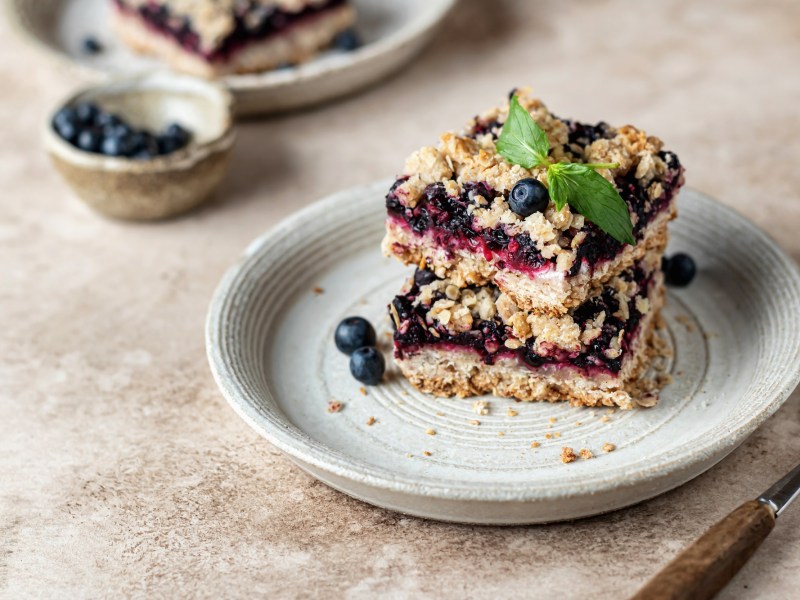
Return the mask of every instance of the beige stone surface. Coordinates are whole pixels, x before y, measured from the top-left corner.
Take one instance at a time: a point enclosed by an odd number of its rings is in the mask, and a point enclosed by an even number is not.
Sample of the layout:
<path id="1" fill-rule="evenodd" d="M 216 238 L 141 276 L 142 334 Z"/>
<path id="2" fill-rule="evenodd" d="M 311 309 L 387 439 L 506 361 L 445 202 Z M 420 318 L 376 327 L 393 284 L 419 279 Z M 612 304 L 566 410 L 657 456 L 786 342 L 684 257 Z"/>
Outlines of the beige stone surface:
<path id="1" fill-rule="evenodd" d="M 41 151 L 36 130 L 49 108 L 81 80 L 9 35 L 6 23 L 0 24 L 0 483 L 0 597 L 190 597 L 459 598 L 508 597 L 620 598 L 632 592 L 687 542 L 741 502 L 750 499 L 800 459 L 800 397 L 796 393 L 782 410 L 719 466 L 680 489 L 634 508 L 572 524 L 507 528 L 462 527 L 422 521 L 366 506 L 310 479 L 236 417 L 217 392 L 204 358 L 203 323 L 209 297 L 224 271 L 249 241 L 285 216 L 328 192 L 395 174 L 409 152 L 503 96 L 514 85 L 532 84 L 558 114 L 638 124 L 664 137 L 686 163 L 688 183 L 721 199 L 767 229 L 794 257 L 800 257 L 800 74 L 800 5 L 793 0 L 665 1 L 659 2 L 466 0 L 445 31 L 417 63 L 386 83 L 362 95 L 316 110 L 244 124 L 231 175 L 217 201 L 187 217 L 153 226 L 110 222 L 90 212 L 63 185 Z M 781 518 L 774 533 L 721 597 L 781 599 L 795 597 L 800 584 L 800 505 Z"/>

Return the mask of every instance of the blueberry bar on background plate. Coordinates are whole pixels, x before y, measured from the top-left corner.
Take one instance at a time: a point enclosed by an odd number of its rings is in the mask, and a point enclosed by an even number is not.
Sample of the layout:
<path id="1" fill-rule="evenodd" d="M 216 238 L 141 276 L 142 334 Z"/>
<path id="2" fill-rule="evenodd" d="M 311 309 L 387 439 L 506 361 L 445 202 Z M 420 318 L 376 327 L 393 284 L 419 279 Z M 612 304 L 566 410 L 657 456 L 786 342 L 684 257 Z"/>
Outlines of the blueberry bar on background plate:
<path id="1" fill-rule="evenodd" d="M 383 244 L 384 252 L 408 264 L 422 265 L 458 286 L 493 284 L 522 309 L 557 316 L 581 305 L 604 284 L 643 258 L 652 249 L 665 247 L 668 221 L 675 217 L 675 198 L 683 182 L 683 170 L 675 154 L 663 149 L 661 141 L 632 126 L 612 127 L 602 122 L 592 126 L 554 116 L 541 101 L 514 91 L 509 104 L 477 116 L 463 132 L 442 134 L 439 146 L 423 147 L 408 158 L 404 170 L 387 195 L 387 232 Z M 570 205 L 558 207 L 548 195 L 553 164 L 560 169 L 590 165 L 615 188 L 630 213 L 628 240 L 616 239 Z M 500 151 L 502 132 L 512 106 L 524 108 L 546 136 L 539 163 L 523 166 L 507 161 Z"/>
<path id="2" fill-rule="evenodd" d="M 493 285 L 460 287 L 430 271 L 418 270 L 388 307 L 394 326 L 395 361 L 406 378 L 421 391 L 441 396 L 468 396 L 488 393 L 524 400 L 569 401 L 574 405 L 632 408 L 642 400 L 642 395 L 633 391 L 658 349 L 654 335 L 664 294 L 661 260 L 663 249 L 658 248 L 647 254 L 633 266 L 608 280 L 598 293 L 563 315 L 546 315 L 522 310 L 503 292 Z"/>
<path id="3" fill-rule="evenodd" d="M 137 51 L 155 55 L 181 71 L 209 78 L 238 73 L 262 72 L 287 64 L 303 62 L 331 44 L 337 35 L 349 29 L 355 21 L 355 11 L 347 0 L 112 0 L 116 8 L 114 12 L 115 28 L 122 40 Z"/>

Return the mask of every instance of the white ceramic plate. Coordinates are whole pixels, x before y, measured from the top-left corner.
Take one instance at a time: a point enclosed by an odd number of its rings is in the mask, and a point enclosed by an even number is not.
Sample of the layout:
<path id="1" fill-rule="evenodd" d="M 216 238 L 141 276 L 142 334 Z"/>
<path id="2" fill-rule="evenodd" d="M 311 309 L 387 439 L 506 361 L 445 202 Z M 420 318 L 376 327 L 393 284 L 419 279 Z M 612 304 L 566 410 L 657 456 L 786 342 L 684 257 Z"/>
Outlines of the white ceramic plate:
<path id="1" fill-rule="evenodd" d="M 323 102 L 358 91 L 395 71 L 411 60 L 431 38 L 457 0 L 351 0 L 358 13 L 357 30 L 364 43 L 363 47 L 351 53 L 329 51 L 311 61 L 296 68 L 251 75 L 238 75 L 225 78 L 225 82 L 236 97 L 238 113 L 244 115 L 261 114 L 297 108 Z M 109 27 L 110 0 L 6 0 L 10 20 L 20 32 L 54 54 L 95 72 L 119 76 L 138 73 L 164 67 L 158 61 L 133 54 L 117 41 Z M 96 37 L 104 47 L 104 52 L 89 57 L 81 51 L 81 42 L 88 35 Z"/>
<path id="2" fill-rule="evenodd" d="M 672 251 L 688 251 L 698 262 L 699 274 L 688 289 L 670 290 L 665 315 L 675 356 L 670 368 L 674 377 L 656 408 L 614 412 L 556 404 L 528 404 L 490 397 L 491 415 L 479 418 L 471 410 L 472 399 L 440 399 L 419 393 L 396 374 L 363 396 L 348 371 L 348 359 L 333 346 L 333 330 L 342 317 L 358 313 L 372 320 L 388 350 L 386 307 L 410 271 L 380 254 L 385 194 L 391 181 L 339 193 L 302 211 L 250 245 L 242 259 L 226 274 L 213 299 L 207 323 L 207 348 L 212 371 L 225 397 L 244 420 L 308 472 L 338 490 L 382 507 L 432 519 L 485 524 L 520 524 L 572 519 L 617 509 L 660 494 L 695 477 L 726 456 L 779 407 L 798 382 L 800 371 L 800 276 L 794 263 L 754 225 L 710 198 L 686 189 L 679 200 L 680 217 L 672 226 Z M 559 458 L 562 446 L 591 449 L 597 457 L 564 465 Z M 344 409 L 335 415 L 326 411 L 331 398 L 344 402 Z M 615 443 L 618 449 L 606 455 L 600 450 L 605 442 Z M 520 414 L 514 417 L 505 416 L 510 405 Z M 477 417 L 481 426 L 468 424 Z M 534 439 L 542 446 L 531 450 Z"/>

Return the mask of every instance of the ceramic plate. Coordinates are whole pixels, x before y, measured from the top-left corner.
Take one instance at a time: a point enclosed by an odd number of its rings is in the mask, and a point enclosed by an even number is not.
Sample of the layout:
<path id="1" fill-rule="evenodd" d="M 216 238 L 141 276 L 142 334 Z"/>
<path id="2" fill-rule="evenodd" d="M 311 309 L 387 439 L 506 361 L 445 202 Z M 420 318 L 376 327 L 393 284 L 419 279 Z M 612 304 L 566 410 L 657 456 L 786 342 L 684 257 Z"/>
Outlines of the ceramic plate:
<path id="1" fill-rule="evenodd" d="M 333 342 L 334 326 L 347 315 L 364 315 L 375 324 L 388 352 L 390 327 L 385 308 L 411 271 L 380 254 L 385 194 L 391 181 L 337 194 L 300 212 L 249 246 L 241 260 L 226 274 L 213 299 L 207 323 L 207 346 L 211 369 L 224 396 L 243 419 L 308 472 L 338 490 L 378 506 L 432 519 L 485 524 L 521 524 L 573 519 L 629 506 L 683 484 L 724 458 L 778 408 L 798 383 L 800 369 L 800 277 L 796 267 L 771 240 L 745 219 L 711 199 L 691 190 L 683 190 L 668 252 L 687 251 L 697 260 L 700 273 L 688 289 L 670 289 L 666 306 L 667 340 L 675 352 L 669 367 L 675 381 L 665 389 L 657 407 L 632 411 L 574 408 L 566 404 L 522 403 L 487 396 L 492 413 L 479 418 L 471 411 L 472 399 L 441 399 L 419 393 L 392 369 L 388 382 L 359 393 L 360 384 L 349 376 L 347 357 L 338 352 Z M 591 449 L 597 457 L 564 465 L 559 459 L 562 446 Z M 345 404 L 340 413 L 326 411 L 331 398 Z M 601 452 L 607 441 L 618 446 L 614 453 Z M 519 416 L 505 415 L 511 405 Z"/>
<path id="2" fill-rule="evenodd" d="M 353 93 L 390 74 L 411 60 L 431 38 L 457 0 L 351 0 L 358 13 L 357 29 L 365 45 L 356 52 L 348 53 L 330 51 L 299 67 L 260 74 L 230 76 L 224 80 L 236 97 L 238 114 L 260 114 L 303 107 Z M 10 19 L 24 35 L 53 53 L 92 71 L 119 76 L 163 67 L 158 61 L 133 54 L 117 41 L 108 26 L 111 0 L 8 0 L 7 5 Z M 88 56 L 80 50 L 82 41 L 88 35 L 96 37 L 103 45 L 105 51 L 95 56 Z"/>

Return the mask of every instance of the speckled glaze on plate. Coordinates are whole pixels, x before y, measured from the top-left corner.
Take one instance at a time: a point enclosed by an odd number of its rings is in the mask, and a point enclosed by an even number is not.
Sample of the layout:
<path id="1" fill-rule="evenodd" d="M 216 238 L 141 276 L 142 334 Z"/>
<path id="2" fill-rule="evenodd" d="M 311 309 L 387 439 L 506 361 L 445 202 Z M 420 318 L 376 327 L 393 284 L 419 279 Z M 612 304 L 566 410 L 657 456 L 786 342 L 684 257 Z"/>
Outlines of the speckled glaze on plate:
<path id="1" fill-rule="evenodd" d="M 380 254 L 385 194 L 391 181 L 341 192 L 298 213 L 249 246 L 241 260 L 225 275 L 211 303 L 206 332 L 209 361 L 218 385 L 237 414 L 313 476 L 354 497 L 382 507 L 436 520 L 485 524 L 522 524 L 574 519 L 618 509 L 654 497 L 697 476 L 725 457 L 781 405 L 800 379 L 800 275 L 796 266 L 770 239 L 742 217 L 698 192 L 684 189 L 679 200 L 680 219 L 673 223 L 670 252 L 686 251 L 696 258 L 700 273 L 689 288 L 669 290 L 665 314 L 674 357 L 669 366 L 674 378 L 656 408 L 628 411 L 576 408 L 563 404 L 522 403 L 490 397 L 491 414 L 479 417 L 471 411 L 472 399 L 440 399 L 417 392 L 391 368 L 387 382 L 362 395 L 348 371 L 348 359 L 333 346 L 333 330 L 342 317 L 360 313 L 375 323 L 388 356 L 390 326 L 384 309 L 410 271 Z M 559 458 L 562 446 L 590 449 L 597 457 L 564 465 Z M 326 410 L 330 399 L 342 401 L 343 411 L 332 414 Z M 605 442 L 617 445 L 611 454 L 601 451 Z M 511 405 L 519 415 L 506 416 Z"/>
<path id="2" fill-rule="evenodd" d="M 358 13 L 356 29 L 364 43 L 363 47 L 352 53 L 328 51 L 313 60 L 294 68 L 256 74 L 230 76 L 222 79 L 237 99 L 236 108 L 239 115 L 263 114 L 299 108 L 328 101 L 361 90 L 394 72 L 410 61 L 433 36 L 458 0 L 351 0 Z M 135 74 L 165 67 L 158 60 L 134 54 L 116 39 L 108 24 L 111 9 L 109 0 L 9 0 L 5 3 L 9 18 L 19 32 L 53 54 L 95 73 L 118 76 Z M 88 55 L 81 51 L 82 40 L 89 35 L 99 39 L 105 50 L 97 55 Z"/>

